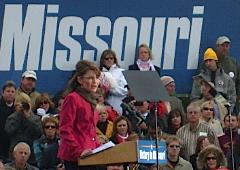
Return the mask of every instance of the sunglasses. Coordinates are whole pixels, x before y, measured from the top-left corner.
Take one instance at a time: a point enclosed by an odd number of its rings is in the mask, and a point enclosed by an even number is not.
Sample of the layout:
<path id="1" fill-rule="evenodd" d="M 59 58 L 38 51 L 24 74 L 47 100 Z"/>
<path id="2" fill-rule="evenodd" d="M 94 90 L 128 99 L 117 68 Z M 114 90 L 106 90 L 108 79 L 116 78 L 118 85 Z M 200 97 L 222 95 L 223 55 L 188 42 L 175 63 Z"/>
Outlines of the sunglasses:
<path id="1" fill-rule="evenodd" d="M 170 148 L 180 148 L 180 145 L 169 145 Z"/>
<path id="2" fill-rule="evenodd" d="M 40 106 L 44 104 L 48 104 L 48 101 L 42 101 L 40 104 Z"/>
<path id="3" fill-rule="evenodd" d="M 56 126 L 52 125 L 47 125 L 46 124 L 45 129 L 51 129 L 49 128 L 53 129 L 56 129 Z"/>
<path id="4" fill-rule="evenodd" d="M 115 58 L 111 57 L 108 57 L 104 58 L 104 60 L 113 60 Z"/>
<path id="5" fill-rule="evenodd" d="M 216 160 L 216 157 L 208 157 L 205 159 L 210 160 Z"/>
<path id="6" fill-rule="evenodd" d="M 209 111 L 207 110 L 211 111 L 214 111 L 214 108 L 212 108 L 204 107 L 203 110 L 205 111 Z"/>

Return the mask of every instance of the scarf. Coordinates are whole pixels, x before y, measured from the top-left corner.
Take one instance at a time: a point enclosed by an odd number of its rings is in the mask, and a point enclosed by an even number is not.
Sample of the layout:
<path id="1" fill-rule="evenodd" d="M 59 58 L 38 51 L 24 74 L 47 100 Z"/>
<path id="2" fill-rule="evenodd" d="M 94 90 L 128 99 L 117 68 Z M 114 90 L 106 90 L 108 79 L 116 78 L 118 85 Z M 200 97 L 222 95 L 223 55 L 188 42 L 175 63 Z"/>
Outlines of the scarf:
<path id="1" fill-rule="evenodd" d="M 90 103 L 91 103 L 92 106 L 95 110 L 97 103 L 97 97 L 96 93 L 87 91 L 87 90 L 79 86 L 75 89 L 75 91 Z"/>
<path id="2" fill-rule="evenodd" d="M 123 136 L 119 134 L 117 134 L 116 138 L 119 144 L 120 143 L 125 142 L 127 140 L 128 136 L 128 134 L 125 136 Z"/>
<path id="3" fill-rule="evenodd" d="M 152 63 L 150 59 L 147 61 L 143 61 L 139 59 L 136 61 L 136 62 L 141 72 L 142 71 L 155 71 L 154 65 Z"/>

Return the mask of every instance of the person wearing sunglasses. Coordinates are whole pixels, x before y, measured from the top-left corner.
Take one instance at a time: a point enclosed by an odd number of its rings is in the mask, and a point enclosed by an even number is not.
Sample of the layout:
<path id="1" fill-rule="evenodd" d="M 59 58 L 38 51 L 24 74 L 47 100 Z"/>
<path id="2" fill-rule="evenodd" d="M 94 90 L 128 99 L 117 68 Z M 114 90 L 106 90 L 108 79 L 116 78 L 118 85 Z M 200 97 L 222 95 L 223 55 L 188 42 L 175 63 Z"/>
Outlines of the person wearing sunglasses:
<path id="1" fill-rule="evenodd" d="M 54 115 L 58 114 L 58 110 L 56 109 L 54 104 L 51 100 L 48 94 L 46 93 L 42 93 L 44 94 L 40 94 L 36 99 L 35 104 L 35 113 L 41 117 L 45 115 L 46 114 Z"/>
<path id="2" fill-rule="evenodd" d="M 47 159 L 43 157 L 43 154 L 48 147 L 53 144 L 58 145 L 58 121 L 56 117 L 45 117 L 42 121 L 43 134 L 39 139 L 35 140 L 33 144 L 34 152 L 38 167 L 42 168 L 40 169 L 44 169 L 51 168 L 42 160 Z M 51 158 L 55 158 L 54 164 L 50 166 L 54 168 L 56 163 L 57 165 L 57 151 L 55 151 L 55 154 L 51 154 Z M 49 155 L 48 156 L 49 158 Z"/>
<path id="3" fill-rule="evenodd" d="M 191 170 L 193 169 L 191 163 L 185 160 L 181 157 L 180 156 L 181 145 L 181 141 L 177 136 L 173 135 L 171 136 L 169 136 L 166 141 L 167 151 L 167 164 L 163 165 L 162 168 L 164 170 L 173 170 L 171 169 L 178 170 Z"/>
<path id="4" fill-rule="evenodd" d="M 210 100 L 211 101 L 208 101 L 204 102 L 201 106 L 201 116 L 200 121 L 208 124 L 214 132 L 215 132 L 216 136 L 221 136 L 223 133 L 223 129 L 219 120 L 215 118 L 214 102 Z"/>
<path id="5" fill-rule="evenodd" d="M 197 166 L 199 170 L 229 170 L 226 167 L 227 163 L 226 159 L 222 150 L 214 145 L 209 145 L 200 152 L 198 157 L 197 160 Z"/>
<path id="6" fill-rule="evenodd" d="M 120 68 L 117 58 L 116 54 L 113 50 L 109 49 L 105 50 L 104 50 L 101 56 L 100 61 L 100 65 L 99 67 L 102 73 L 101 74 L 101 82 L 100 84 L 103 89 L 105 86 L 109 86 L 107 91 L 106 92 L 106 101 L 117 111 L 119 115 L 122 115 L 122 110 L 121 106 L 122 100 L 123 99 L 127 96 L 128 92 L 127 88 L 124 87 L 128 84 L 127 83 L 123 74 L 124 69 Z"/>

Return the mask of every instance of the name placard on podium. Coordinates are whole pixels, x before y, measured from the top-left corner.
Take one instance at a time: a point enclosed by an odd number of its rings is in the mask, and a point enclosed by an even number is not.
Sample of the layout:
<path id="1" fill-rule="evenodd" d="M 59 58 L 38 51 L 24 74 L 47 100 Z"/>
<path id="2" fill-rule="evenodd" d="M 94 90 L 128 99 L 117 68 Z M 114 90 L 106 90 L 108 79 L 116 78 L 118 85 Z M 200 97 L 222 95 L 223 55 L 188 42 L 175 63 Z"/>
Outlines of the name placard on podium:
<path id="1" fill-rule="evenodd" d="M 81 159 L 78 160 L 78 166 L 99 165 L 122 164 L 125 163 L 136 163 L 151 164 L 155 164 L 156 162 L 156 148 L 155 141 L 137 140 L 139 141 L 132 141 L 124 142 L 115 146 L 109 148 L 100 152 L 91 155 L 85 158 Z M 165 164 L 166 162 L 166 143 L 162 141 L 159 141 L 158 146 L 158 160 L 160 164 Z"/>
<path id="2" fill-rule="evenodd" d="M 156 164 L 157 154 L 155 141 L 143 140 L 139 140 L 137 146 L 138 159 L 138 163 L 147 164 Z M 158 141 L 158 160 L 159 164 L 165 164 L 167 163 L 166 156 L 166 142 L 164 141 Z"/>

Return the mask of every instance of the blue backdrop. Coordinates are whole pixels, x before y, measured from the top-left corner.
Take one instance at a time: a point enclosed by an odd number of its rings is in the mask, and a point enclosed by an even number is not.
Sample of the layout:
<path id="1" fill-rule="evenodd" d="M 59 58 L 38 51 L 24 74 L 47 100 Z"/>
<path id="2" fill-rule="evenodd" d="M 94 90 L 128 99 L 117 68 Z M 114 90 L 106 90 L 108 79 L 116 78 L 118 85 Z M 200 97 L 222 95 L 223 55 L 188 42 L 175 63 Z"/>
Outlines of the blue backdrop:
<path id="1" fill-rule="evenodd" d="M 116 51 L 121 67 L 126 68 L 134 62 L 136 49 L 139 44 L 146 43 L 150 46 L 153 52 L 154 60 L 154 64 L 158 65 L 162 70 L 161 75 L 170 75 L 176 79 L 177 93 L 190 93 L 192 85 L 192 76 L 197 74 L 198 62 L 202 60 L 202 54 L 207 47 L 211 47 L 215 48 L 215 43 L 218 36 L 225 35 L 231 39 L 231 55 L 236 57 L 239 61 L 240 47 L 240 2 L 236 0 L 213 0 L 209 1 L 195 0 L 151 0 L 147 1 L 141 0 L 103 0 L 105 1 L 93 0 L 86 1 L 80 0 L 57 0 L 40 1 L 42 0 L 28 1 L 6 0 L 0 2 L 0 30 L 1 34 L 0 49 L 0 85 L 2 86 L 6 80 L 13 80 L 19 85 L 22 72 L 28 69 L 36 70 L 38 78 L 37 90 L 41 92 L 46 92 L 53 94 L 64 87 L 67 81 L 70 76 L 76 62 L 82 59 L 87 59 L 99 63 L 100 53 L 107 48 L 111 48 Z"/>

